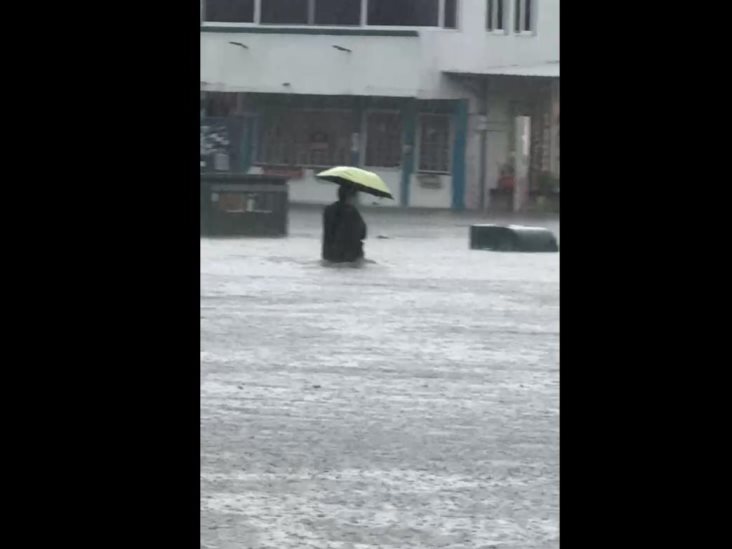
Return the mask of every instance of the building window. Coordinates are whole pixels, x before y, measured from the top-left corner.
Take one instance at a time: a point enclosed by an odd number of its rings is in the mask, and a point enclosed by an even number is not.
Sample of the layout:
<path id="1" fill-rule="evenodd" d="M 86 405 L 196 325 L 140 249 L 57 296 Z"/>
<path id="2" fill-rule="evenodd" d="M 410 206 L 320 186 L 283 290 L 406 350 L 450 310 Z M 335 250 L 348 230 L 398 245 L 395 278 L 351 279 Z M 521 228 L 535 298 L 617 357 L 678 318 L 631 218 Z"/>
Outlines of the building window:
<path id="1" fill-rule="evenodd" d="M 439 0 L 368 0 L 368 25 L 396 26 L 439 26 Z"/>
<path id="2" fill-rule="evenodd" d="M 444 28 L 457 29 L 457 6 L 458 0 L 445 0 L 444 9 Z"/>
<path id="3" fill-rule="evenodd" d="M 205 0 L 203 9 L 204 13 L 204 20 L 210 22 L 223 22 L 234 23 L 241 22 L 250 23 L 254 22 L 254 4 L 255 0 Z"/>
<path id="4" fill-rule="evenodd" d="M 203 171 L 237 171 L 242 167 L 241 150 L 241 141 L 247 121 L 241 117 L 203 117 L 200 122 L 200 166 Z"/>
<path id="5" fill-rule="evenodd" d="M 535 20 L 535 11 L 534 0 L 515 0 L 514 28 L 516 33 L 523 33 L 534 32 L 535 28 L 534 22 Z"/>
<path id="6" fill-rule="evenodd" d="M 224 92 L 208 92 L 203 94 L 204 96 L 202 101 L 203 105 L 203 111 L 205 116 L 220 117 L 226 117 L 235 115 L 237 111 L 237 106 L 238 98 L 236 93 Z"/>
<path id="7" fill-rule="evenodd" d="M 505 12 L 506 14 L 505 4 L 506 0 L 488 0 L 487 11 L 487 29 L 491 31 L 504 31 L 506 27 L 505 22 Z"/>
<path id="8" fill-rule="evenodd" d="M 450 149 L 450 115 L 423 114 L 420 118 L 419 167 L 419 172 L 426 172 L 449 173 L 450 169 L 449 155 Z"/>
<path id="9" fill-rule="evenodd" d="M 309 0 L 261 0 L 261 23 L 270 24 L 308 24 L 310 12 L 309 5 Z"/>
<path id="10" fill-rule="evenodd" d="M 361 13 L 361 0 L 315 0 L 314 11 L 314 23 L 317 25 L 359 25 Z"/>
<path id="11" fill-rule="evenodd" d="M 275 166 L 322 167 L 350 164 L 352 136 L 352 113 L 348 111 L 313 111 L 282 111 L 275 114 L 266 115 L 261 119 L 259 144 L 257 155 L 259 164 Z"/>
<path id="12" fill-rule="evenodd" d="M 278 24 L 285 25 L 312 25 L 355 26 L 361 24 L 362 10 L 365 11 L 366 24 L 375 26 L 436 27 L 441 24 L 446 28 L 456 29 L 458 25 L 458 0 L 209 0 L 201 0 L 201 20 L 207 22 Z M 259 7 L 259 16 L 255 22 L 255 13 Z M 445 12 L 440 14 L 441 4 Z"/>
<path id="13" fill-rule="evenodd" d="M 361 14 L 361 0 L 261 0 L 261 22 L 267 24 L 292 24 L 315 25 L 359 25 Z"/>
<path id="14" fill-rule="evenodd" d="M 400 114 L 396 112 L 371 112 L 367 114 L 366 135 L 366 165 L 372 167 L 397 167 L 401 165 L 402 143 L 402 122 Z"/>

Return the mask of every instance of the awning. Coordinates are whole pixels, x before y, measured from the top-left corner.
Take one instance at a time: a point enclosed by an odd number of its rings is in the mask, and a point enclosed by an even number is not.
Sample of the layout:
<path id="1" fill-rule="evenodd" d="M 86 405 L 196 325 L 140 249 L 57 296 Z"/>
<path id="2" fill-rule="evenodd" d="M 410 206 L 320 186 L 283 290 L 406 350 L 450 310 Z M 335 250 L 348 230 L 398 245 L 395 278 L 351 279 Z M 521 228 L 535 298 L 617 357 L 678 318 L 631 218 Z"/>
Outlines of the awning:
<path id="1" fill-rule="evenodd" d="M 559 61 L 552 61 L 539 64 L 525 65 L 511 65 L 488 67 L 477 70 L 444 70 L 443 72 L 450 75 L 459 76 L 471 76 L 469 77 L 498 75 L 505 76 L 522 76 L 533 77 L 556 78 L 560 77 L 559 70 L 560 65 Z"/>

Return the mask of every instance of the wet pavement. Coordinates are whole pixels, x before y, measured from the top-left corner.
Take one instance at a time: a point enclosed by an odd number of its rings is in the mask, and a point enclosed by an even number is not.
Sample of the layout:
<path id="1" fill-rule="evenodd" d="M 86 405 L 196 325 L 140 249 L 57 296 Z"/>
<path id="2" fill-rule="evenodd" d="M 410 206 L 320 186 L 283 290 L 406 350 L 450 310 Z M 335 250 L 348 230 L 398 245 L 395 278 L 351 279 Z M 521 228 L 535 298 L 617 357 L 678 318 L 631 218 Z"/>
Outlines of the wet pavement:
<path id="1" fill-rule="evenodd" d="M 468 227 L 474 220 L 464 216 L 364 211 L 370 231 L 365 253 L 376 262 L 361 269 L 327 269 L 318 264 L 320 211 L 295 209 L 290 216 L 290 238 L 201 240 L 201 546 L 208 548 L 294 549 L 299 548 L 407 549 L 412 548 L 553 549 L 558 547 L 559 425 L 559 254 L 516 254 L 468 250 Z M 558 234 L 558 221 L 524 222 L 548 227 Z"/>

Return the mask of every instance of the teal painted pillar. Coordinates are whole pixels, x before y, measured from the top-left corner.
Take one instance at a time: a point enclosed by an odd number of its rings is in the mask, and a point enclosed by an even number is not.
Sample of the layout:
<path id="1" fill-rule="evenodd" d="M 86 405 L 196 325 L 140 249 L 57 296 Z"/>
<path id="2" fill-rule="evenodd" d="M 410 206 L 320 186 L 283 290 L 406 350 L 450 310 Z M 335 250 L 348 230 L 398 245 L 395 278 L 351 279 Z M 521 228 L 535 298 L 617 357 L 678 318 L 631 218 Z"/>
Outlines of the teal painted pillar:
<path id="1" fill-rule="evenodd" d="M 400 206 L 405 207 L 409 207 L 410 189 L 411 177 L 414 171 L 415 150 L 417 118 L 417 107 L 416 100 L 408 100 L 402 110 L 404 134 L 403 139 L 402 170 L 400 192 Z"/>
<path id="2" fill-rule="evenodd" d="M 452 210 L 465 210 L 466 165 L 467 132 L 468 130 L 468 100 L 460 100 L 455 103 L 455 107 L 453 116 L 455 132 L 455 140 L 453 146 L 452 171 Z"/>

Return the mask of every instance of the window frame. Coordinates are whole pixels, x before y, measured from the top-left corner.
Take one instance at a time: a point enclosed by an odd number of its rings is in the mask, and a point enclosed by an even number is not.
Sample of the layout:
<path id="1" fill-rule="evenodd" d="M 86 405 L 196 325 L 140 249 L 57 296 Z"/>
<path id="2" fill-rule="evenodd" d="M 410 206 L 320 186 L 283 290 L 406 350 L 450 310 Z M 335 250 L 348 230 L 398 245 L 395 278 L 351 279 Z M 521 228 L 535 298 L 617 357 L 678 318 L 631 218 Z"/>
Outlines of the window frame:
<path id="1" fill-rule="evenodd" d="M 257 25 L 271 27 L 314 27 L 347 28 L 358 28 L 363 25 L 364 17 L 364 10 L 367 9 L 367 0 L 360 0 L 359 11 L 359 16 L 357 22 L 353 23 L 340 23 L 336 24 L 328 23 L 316 23 L 316 8 L 317 0 L 304 0 L 308 2 L 307 13 L 307 21 L 302 23 L 285 23 L 267 22 L 261 21 L 261 3 L 268 0 L 255 0 L 255 15 L 259 11 L 259 18 L 255 20 Z M 257 6 L 260 6 L 258 11 Z"/>
<path id="2" fill-rule="evenodd" d="M 506 0 L 486 0 L 486 29 L 488 33 L 500 36 L 505 36 L 509 34 L 511 18 L 511 7 L 513 3 Z M 498 3 L 500 3 L 502 7 L 502 13 L 501 28 L 496 28 L 492 15 L 498 16 Z M 492 14 L 491 11 L 495 11 L 497 13 Z M 494 10 L 491 9 L 493 6 Z"/>
<path id="3" fill-rule="evenodd" d="M 441 19 L 439 22 L 439 29 L 447 31 L 461 31 L 462 23 L 462 9 L 461 11 L 462 4 L 462 0 L 455 0 L 455 27 L 447 27 L 445 23 L 446 8 L 445 4 L 445 0 L 441 0 L 439 8 L 440 8 Z M 434 26 L 429 28 L 435 28 Z"/>
<path id="4" fill-rule="evenodd" d="M 415 174 L 428 174 L 452 176 L 453 170 L 453 160 L 452 156 L 455 136 L 455 130 L 453 116 L 448 113 L 420 112 L 417 117 L 415 157 Z M 422 152 L 422 141 L 423 119 L 427 117 L 442 117 L 447 118 L 448 123 L 447 142 L 447 166 L 446 170 L 430 170 L 421 168 Z"/>
<path id="5" fill-rule="evenodd" d="M 321 24 L 315 22 L 315 6 L 316 0 L 308 0 L 308 21 L 303 23 L 274 23 L 262 22 L 261 18 L 262 10 L 262 2 L 267 0 L 254 0 L 254 14 L 252 22 L 230 22 L 208 21 L 206 17 L 206 0 L 200 0 L 201 26 L 234 27 L 249 27 L 262 26 L 270 28 L 278 27 L 287 28 L 307 28 L 314 27 L 337 28 L 357 28 L 379 30 L 407 30 L 424 28 L 429 29 L 438 29 L 446 31 L 461 31 L 462 22 L 461 17 L 462 0 L 455 0 L 455 27 L 445 27 L 445 0 L 438 0 L 438 20 L 436 25 L 369 25 L 368 20 L 368 10 L 370 0 L 361 0 L 359 22 L 352 24 Z"/>
<path id="6" fill-rule="evenodd" d="M 260 158 L 260 154 L 265 147 L 262 147 L 262 132 L 266 129 L 263 123 L 264 116 L 260 114 L 254 127 L 256 132 L 254 141 L 255 143 L 255 149 L 252 156 L 253 158 L 252 165 L 260 167 L 277 168 L 321 169 L 331 167 L 336 164 L 313 164 L 307 163 L 301 164 L 297 163 L 291 164 L 275 163 L 264 161 Z M 291 109 L 285 112 L 292 113 L 333 112 L 344 113 L 350 118 L 352 115 L 352 110 L 345 108 L 330 108 L 307 107 L 303 108 L 297 108 Z M 348 132 L 349 142 L 352 139 L 353 129 Z"/>
<path id="7" fill-rule="evenodd" d="M 515 0 L 512 3 L 512 14 L 511 28 L 515 35 L 519 36 L 532 37 L 537 35 L 538 21 L 537 13 L 538 9 L 538 0 Z M 524 10 L 526 5 L 530 5 L 531 9 L 529 29 L 524 29 L 525 19 L 525 12 Z M 521 10 L 519 11 L 519 5 L 521 6 Z M 517 30 L 517 23 L 519 27 Z"/>
<path id="8" fill-rule="evenodd" d="M 445 16 L 445 0 L 437 0 L 437 23 L 434 25 L 394 25 L 372 24 L 368 24 L 368 9 L 370 0 L 364 0 L 362 5 L 365 12 L 363 25 L 365 28 L 381 30 L 386 29 L 400 30 L 401 29 L 436 29 L 452 31 L 460 30 L 460 0 L 456 0 L 456 28 L 448 28 L 444 26 Z"/>
<path id="9" fill-rule="evenodd" d="M 360 151 L 364 167 L 382 170 L 402 170 L 404 165 L 404 156 L 405 128 L 405 122 L 402 111 L 398 109 L 376 108 L 364 110 L 363 127 L 364 138 L 362 151 Z M 369 126 L 368 124 L 369 114 L 380 113 L 395 114 L 400 117 L 401 128 L 399 144 L 400 148 L 399 159 L 399 163 L 395 166 L 383 166 L 368 163 L 368 154 Z"/>
<path id="10" fill-rule="evenodd" d="M 364 15 L 364 11 L 367 7 L 366 4 L 367 0 L 360 0 L 359 5 L 359 15 L 356 23 L 318 23 L 315 21 L 316 15 L 316 8 L 317 0 L 310 0 L 309 13 L 309 21 L 306 26 L 323 27 L 332 27 L 357 28 L 362 26 Z"/>
<path id="11" fill-rule="evenodd" d="M 208 25 L 217 26 L 226 26 L 239 27 L 254 26 L 258 24 L 259 16 L 259 8 L 261 0 L 253 0 L 253 20 L 250 22 L 231 22 L 211 21 L 207 20 L 207 2 L 210 0 L 200 0 L 201 22 L 202 26 Z"/>
<path id="12" fill-rule="evenodd" d="M 237 112 L 233 112 L 223 115 L 202 115 L 199 124 L 199 131 L 202 138 L 205 134 L 202 131 L 204 127 L 222 127 L 226 130 L 227 142 L 225 152 L 229 168 L 225 170 L 205 170 L 206 160 L 214 151 L 209 151 L 206 155 L 201 151 L 201 167 L 204 171 L 229 172 L 236 171 L 243 161 L 241 147 L 246 138 L 245 135 L 251 122 L 250 118 Z"/>
<path id="13" fill-rule="evenodd" d="M 268 22 L 262 21 L 262 3 L 268 0 L 255 0 L 255 15 L 257 11 L 256 5 L 259 5 L 259 19 L 255 20 L 257 25 L 268 27 L 305 27 L 314 26 L 311 22 L 314 16 L 314 0 L 302 0 L 308 3 L 306 12 L 307 21 L 302 23 L 286 23 Z"/>

